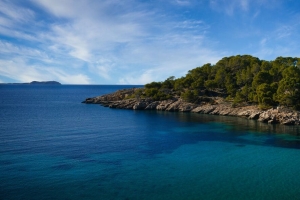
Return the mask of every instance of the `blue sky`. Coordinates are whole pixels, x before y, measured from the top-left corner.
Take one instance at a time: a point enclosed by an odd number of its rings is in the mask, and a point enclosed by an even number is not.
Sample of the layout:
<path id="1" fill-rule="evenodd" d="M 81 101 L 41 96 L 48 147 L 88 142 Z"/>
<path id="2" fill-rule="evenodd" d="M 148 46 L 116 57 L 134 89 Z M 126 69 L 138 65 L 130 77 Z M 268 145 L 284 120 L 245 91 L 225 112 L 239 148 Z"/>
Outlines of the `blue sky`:
<path id="1" fill-rule="evenodd" d="M 185 75 L 189 70 L 207 63 L 215 64 L 219 59 L 227 56 L 249 54 L 265 60 L 273 60 L 279 56 L 300 57 L 300 0 L 294 0 L 127 0 L 0 0 L 0 82 L 22 82 L 55 80 L 65 84 L 142 84 L 154 81 L 162 81 L 171 76 L 178 78 Z"/>

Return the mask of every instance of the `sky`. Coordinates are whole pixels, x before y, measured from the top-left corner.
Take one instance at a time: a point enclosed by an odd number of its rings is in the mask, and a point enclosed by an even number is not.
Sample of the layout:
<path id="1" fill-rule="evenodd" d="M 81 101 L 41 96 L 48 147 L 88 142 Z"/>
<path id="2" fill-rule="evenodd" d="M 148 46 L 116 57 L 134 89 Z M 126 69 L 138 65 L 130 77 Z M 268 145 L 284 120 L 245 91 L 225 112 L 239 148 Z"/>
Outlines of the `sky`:
<path id="1" fill-rule="evenodd" d="M 273 60 L 279 56 L 300 57 L 300 0 L 294 0 L 0 0 L 0 83 L 12 83 L 55 80 L 65 84 L 143 84 L 155 81 L 163 81 L 172 75 L 178 78 L 182 77 L 190 70 L 208 63 L 214 64 L 224 57 L 248 54 L 263 60 Z"/>

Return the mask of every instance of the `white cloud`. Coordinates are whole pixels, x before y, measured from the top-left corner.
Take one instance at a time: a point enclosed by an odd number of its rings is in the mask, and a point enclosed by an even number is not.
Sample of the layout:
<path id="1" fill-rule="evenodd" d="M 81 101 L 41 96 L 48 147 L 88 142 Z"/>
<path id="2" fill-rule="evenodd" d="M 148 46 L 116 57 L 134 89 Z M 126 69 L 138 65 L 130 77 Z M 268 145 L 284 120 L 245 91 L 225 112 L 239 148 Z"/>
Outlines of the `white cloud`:
<path id="1" fill-rule="evenodd" d="M 13 37 L 17 39 L 22 39 L 30 41 L 37 41 L 38 39 L 35 35 L 29 34 L 25 32 L 16 30 L 11 28 L 3 27 L 5 26 L 0 26 L 0 34 L 2 34 L 9 37 Z"/>
<path id="2" fill-rule="evenodd" d="M 148 68 L 161 69 L 167 73 L 179 71 L 186 71 L 187 59 L 194 61 L 188 67 L 194 67 L 200 64 L 197 59 L 191 59 L 190 52 L 192 48 L 194 50 L 193 55 L 197 57 L 199 53 L 203 53 L 206 48 L 203 47 L 203 40 L 209 41 L 205 36 L 205 31 L 210 28 L 202 20 L 188 20 L 176 22 L 166 16 L 162 17 L 154 11 L 151 12 L 144 10 L 143 6 L 139 6 L 137 10 L 129 9 L 128 5 L 121 1 L 104 1 L 100 4 L 90 1 L 88 3 L 80 1 L 75 4 L 70 1 L 64 1 L 60 4 L 61 1 L 36 1 L 51 13 L 59 17 L 63 17 L 72 19 L 66 24 L 56 24 L 51 27 L 53 32 L 49 38 L 55 45 L 51 46 L 57 50 L 64 48 L 66 52 L 73 57 L 87 62 L 91 72 L 97 74 L 104 79 L 109 80 L 121 69 L 127 69 L 134 65 L 139 65 L 139 69 L 130 69 L 133 71 L 139 71 L 144 70 L 143 75 L 137 79 L 135 75 L 132 80 L 126 82 L 138 81 L 140 83 L 156 77 L 149 72 Z M 115 6 L 122 7 L 116 13 Z M 98 62 L 103 59 L 107 59 L 105 63 Z M 180 0 L 178 3 L 188 3 Z M 88 5 L 89 9 L 83 9 Z M 123 80 L 131 78 L 119 78 Z M 113 56 L 115 54 L 119 55 L 117 57 Z M 167 61 L 175 60 L 171 63 Z M 161 72 L 157 77 L 161 77 Z M 214 57 L 213 54 L 208 57 Z"/>
<path id="3" fill-rule="evenodd" d="M 100 51 L 105 52 L 112 51 L 118 44 L 130 42 L 137 39 L 139 36 L 143 35 L 140 19 L 148 13 L 134 12 L 127 13 L 122 12 L 115 15 L 105 15 L 108 11 L 117 12 L 113 11 L 115 6 L 112 2 L 120 4 L 119 6 L 126 4 L 115 1 L 104 1 L 95 5 L 95 1 L 78 1 L 75 5 L 73 1 L 50 1 L 37 0 L 34 2 L 37 2 L 54 15 L 62 17 L 66 17 L 71 20 L 66 23 L 57 23 L 51 27 L 52 31 L 51 35 L 47 34 L 49 39 L 58 46 L 62 46 L 68 51 L 69 55 L 87 62 L 93 62 L 97 59 L 94 55 Z"/>
<path id="4" fill-rule="evenodd" d="M 108 64 L 104 64 L 98 63 L 94 65 L 90 65 L 89 68 L 91 72 L 92 73 L 96 74 L 101 77 L 107 80 L 110 80 L 111 79 L 110 74 L 110 70 L 111 72 L 112 65 Z"/>
<path id="5" fill-rule="evenodd" d="M 159 50 L 154 47 L 150 49 L 145 47 L 147 49 L 139 49 L 140 57 L 148 53 L 148 57 L 143 57 L 142 60 L 149 60 L 149 62 L 154 58 L 158 58 L 159 62 L 149 63 L 150 67 L 141 68 L 137 68 L 131 71 L 124 74 L 124 77 L 119 79 L 119 83 L 124 84 L 143 84 L 148 83 L 152 81 L 162 81 L 169 77 L 173 75 L 177 78 L 185 75 L 189 70 L 207 63 L 215 63 L 225 55 L 225 53 L 213 52 L 212 50 L 203 48 L 204 49 L 199 48 L 198 46 L 194 46 L 189 43 L 185 46 L 181 46 L 181 48 L 176 48 L 172 50 L 167 49 L 163 49 Z M 139 55 L 136 56 L 139 57 Z"/>
<path id="6" fill-rule="evenodd" d="M 253 54 L 261 59 L 270 59 L 272 60 L 279 56 L 284 56 L 299 57 L 300 53 L 297 46 L 291 41 L 281 41 L 282 37 L 278 37 L 278 35 L 275 31 L 274 33 L 269 35 L 268 37 L 262 38 L 259 42 L 257 46 L 258 47 L 256 50 Z"/>
<path id="7" fill-rule="evenodd" d="M 34 18 L 34 13 L 33 11 L 29 9 L 16 6 L 10 2 L 3 0 L 5 1 L 0 1 L 0 14 L 1 14 L 7 17 L 6 20 L 7 22 L 8 20 L 9 19 L 15 21 L 13 22 L 18 22 L 22 23 L 30 21 Z M 7 26 L 7 23 L 6 24 Z"/>
<path id="8" fill-rule="evenodd" d="M 89 78 L 85 75 L 81 74 L 74 74 L 68 73 L 64 71 L 53 67 L 49 67 L 33 65 L 26 63 L 26 61 L 21 59 L 7 60 L 0 59 L 0 74 L 3 76 L 16 80 L 20 82 L 30 82 L 34 80 L 37 81 L 43 81 L 54 80 L 59 81 L 63 83 L 76 84 L 89 84 L 90 82 Z"/>
<path id="9" fill-rule="evenodd" d="M 67 74 L 66 72 L 59 69 L 53 68 L 51 68 L 46 70 L 48 72 L 57 79 L 53 79 L 56 80 L 58 80 L 62 82 L 62 83 L 75 84 L 90 84 L 91 82 L 89 77 L 83 74 L 71 74 L 68 72 Z"/>
<path id="10" fill-rule="evenodd" d="M 187 6 L 191 5 L 191 4 L 190 0 L 175 0 L 171 2 L 177 4 L 175 5 L 183 6 Z"/>
<path id="11" fill-rule="evenodd" d="M 35 80 L 39 81 L 44 78 L 45 80 L 49 80 L 49 74 L 43 73 L 38 72 L 38 71 L 35 67 L 31 66 L 27 66 L 27 64 L 22 60 L 0 60 L 0 72 L 2 76 L 5 76 L 22 82 L 26 82 Z"/>
<path id="12" fill-rule="evenodd" d="M 298 26 L 295 23 L 294 26 L 284 25 L 280 27 L 275 31 L 276 37 L 278 39 L 280 39 L 288 37 L 292 35 L 295 30 L 294 31 L 294 27 Z"/>
<path id="13" fill-rule="evenodd" d="M 11 59 L 15 57 L 15 56 L 19 56 L 23 58 L 32 59 L 37 59 L 44 62 L 53 62 L 45 52 L 42 52 L 38 49 L 20 46 L 17 46 L 13 44 L 8 42 L 0 41 L 0 52 L 2 56 L 5 56 Z M 12 54 L 13 52 L 13 56 Z"/>
<path id="14" fill-rule="evenodd" d="M 82 15 L 83 14 L 88 10 L 84 9 L 88 3 L 91 3 L 86 1 L 86 4 L 82 4 L 84 3 L 80 0 L 77 0 L 76 3 L 72 0 L 61 0 L 63 1 L 54 0 L 50 1 L 46 0 L 33 0 L 31 1 L 40 5 L 44 8 L 49 12 L 54 15 L 58 17 L 63 17 L 72 18 L 77 15 L 78 16 Z"/>
<path id="15" fill-rule="evenodd" d="M 210 6 L 214 9 L 218 11 L 225 11 L 225 13 L 229 15 L 233 15 L 236 10 L 241 11 L 248 11 L 249 7 L 249 0 L 230 0 L 232 1 L 224 0 L 210 0 Z"/>
<path id="16" fill-rule="evenodd" d="M 80 59 L 84 61 L 89 61 L 90 59 L 90 54 L 89 49 L 86 43 L 84 36 L 84 34 L 82 34 L 73 28 L 60 26 L 55 25 L 52 29 L 53 31 L 53 35 L 49 36 L 49 39 L 55 44 L 58 49 L 62 49 L 66 51 L 72 56 L 76 58 Z"/>
<path id="17" fill-rule="evenodd" d="M 143 84 L 151 82 L 156 79 L 155 76 L 155 70 L 150 70 L 152 69 L 139 73 L 132 73 L 128 74 L 119 80 L 119 84 L 129 84 L 133 85 L 135 84 L 139 84 L 143 85 Z"/>
<path id="18" fill-rule="evenodd" d="M 265 45 L 267 41 L 267 38 L 263 38 L 260 42 L 261 47 L 262 46 L 266 46 Z"/>
<path id="19" fill-rule="evenodd" d="M 280 5 L 280 1 L 276 0 L 210 0 L 210 7 L 214 10 L 221 12 L 225 12 L 228 15 L 233 15 L 237 12 L 248 12 L 251 10 L 249 9 L 254 9 L 254 16 L 257 15 L 257 10 L 260 10 L 260 8 L 265 8 L 263 9 L 270 8 L 274 8 L 279 6 Z"/>
<path id="20" fill-rule="evenodd" d="M 249 8 L 249 0 L 242 0 L 240 1 L 240 5 L 242 9 L 242 10 L 247 11 Z"/>
<path id="21" fill-rule="evenodd" d="M 29 9 L 18 6 L 8 1 L 0 1 L 0 34 L 10 37 L 21 39 L 29 40 L 31 41 L 35 41 L 38 39 L 33 35 L 35 35 L 32 28 L 28 28 L 36 24 L 37 23 L 33 20 L 35 19 L 35 15 L 33 11 Z"/>
<path id="22" fill-rule="evenodd" d="M 29 9 L 6 2 L 5 7 L 12 6 L 20 11 L 20 17 L 28 12 L 29 16 L 24 18 L 26 27 L 20 26 L 19 22 L 20 18 L 17 14 L 8 12 L 0 19 L 13 28 L 0 26 L 0 33 L 7 36 L 23 41 L 14 43 L 0 40 L 0 51 L 2 55 L 0 74 L 21 81 L 44 80 L 54 79 L 65 83 L 110 83 L 145 83 L 155 80 L 163 80 L 171 75 L 179 76 L 185 74 L 188 70 L 208 62 L 215 62 L 224 55 L 223 51 L 216 50 L 216 42 L 212 41 L 208 36 L 211 27 L 204 20 L 198 19 L 189 20 L 185 18 L 179 19 L 164 13 L 160 8 L 150 7 L 148 2 L 112 0 L 95 1 L 91 0 L 53 0 L 30 0 L 34 4 L 49 14 L 44 19 L 40 19 L 33 9 Z M 247 10 L 251 4 L 246 0 L 235 1 L 235 5 L 228 5 L 234 9 L 238 9 Z M 192 1 L 182 0 L 177 0 L 173 3 L 184 6 L 192 3 Z M 9 55 L 13 63 L 7 62 Z M 6 70 L 3 65 L 9 66 Z"/>

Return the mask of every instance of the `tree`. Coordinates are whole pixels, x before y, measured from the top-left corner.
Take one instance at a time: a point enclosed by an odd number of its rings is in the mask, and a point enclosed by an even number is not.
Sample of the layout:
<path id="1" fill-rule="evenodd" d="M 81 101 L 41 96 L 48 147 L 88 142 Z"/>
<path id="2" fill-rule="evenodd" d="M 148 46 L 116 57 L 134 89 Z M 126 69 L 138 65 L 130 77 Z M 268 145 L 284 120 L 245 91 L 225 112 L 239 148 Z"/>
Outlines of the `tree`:
<path id="1" fill-rule="evenodd" d="M 198 95 L 198 94 L 197 90 L 187 90 L 181 94 L 182 99 L 188 102 L 193 102 L 197 99 Z"/>
<path id="2" fill-rule="evenodd" d="M 273 95 L 275 92 L 271 86 L 270 84 L 264 83 L 260 85 L 259 85 L 256 90 L 258 103 L 263 106 L 269 106 L 274 105 L 275 102 L 273 100 Z"/>
<path id="3" fill-rule="evenodd" d="M 298 107 L 300 104 L 300 69 L 296 67 L 292 66 L 289 67 L 283 71 L 283 79 L 279 82 L 277 91 L 276 95 L 276 99 L 279 103 L 283 105 L 290 106 Z"/>
<path id="4" fill-rule="evenodd" d="M 234 99 L 235 102 L 250 102 L 257 103 L 264 106 L 275 105 L 279 103 L 283 105 L 296 106 L 300 106 L 300 58 L 284 57 L 279 57 L 272 61 L 265 61 L 249 55 L 235 55 L 237 56 L 225 57 L 220 60 L 214 65 L 209 63 L 191 70 L 183 77 L 176 79 L 173 75 L 162 82 L 153 82 L 145 85 L 145 91 L 142 95 L 156 99 L 164 99 L 171 95 L 179 95 L 186 100 L 191 101 L 197 96 L 200 90 L 207 89 L 206 91 L 213 90 L 216 92 L 222 92 L 222 96 L 227 95 L 228 99 Z"/>
<path id="5" fill-rule="evenodd" d="M 252 86 L 254 88 L 255 88 L 264 83 L 270 84 L 272 81 L 272 77 L 268 72 L 264 71 L 261 71 L 255 75 L 253 79 Z"/>
<path id="6" fill-rule="evenodd" d="M 220 68 L 216 73 L 215 80 L 214 78 L 215 82 L 219 88 L 223 88 L 225 87 L 225 83 L 224 85 L 226 79 L 226 75 L 227 75 L 225 70 L 224 68 Z"/>
<path id="7" fill-rule="evenodd" d="M 150 88 L 148 89 L 153 88 L 159 89 L 160 87 L 161 89 L 162 83 L 161 82 L 152 82 L 147 84 L 146 83 L 145 88 Z"/>
<path id="8" fill-rule="evenodd" d="M 208 88 L 209 89 L 213 89 L 217 87 L 217 83 L 213 80 L 207 80 L 204 84 L 204 86 Z"/>
<path id="9" fill-rule="evenodd" d="M 167 88 L 172 89 L 174 86 L 175 81 L 175 77 L 173 76 L 171 76 L 163 82 L 162 83 L 161 87 L 163 88 Z"/>
<path id="10" fill-rule="evenodd" d="M 236 84 L 232 76 L 228 75 L 227 75 L 225 79 L 225 86 L 228 94 L 232 97 L 234 97 L 237 90 Z"/>
<path id="11" fill-rule="evenodd" d="M 261 70 L 264 71 L 269 72 L 269 71 L 272 67 L 271 63 L 267 61 L 263 61 L 261 66 Z"/>
<path id="12" fill-rule="evenodd" d="M 199 89 L 204 87 L 204 81 L 203 77 L 200 77 L 192 83 L 191 86 L 192 89 Z"/>

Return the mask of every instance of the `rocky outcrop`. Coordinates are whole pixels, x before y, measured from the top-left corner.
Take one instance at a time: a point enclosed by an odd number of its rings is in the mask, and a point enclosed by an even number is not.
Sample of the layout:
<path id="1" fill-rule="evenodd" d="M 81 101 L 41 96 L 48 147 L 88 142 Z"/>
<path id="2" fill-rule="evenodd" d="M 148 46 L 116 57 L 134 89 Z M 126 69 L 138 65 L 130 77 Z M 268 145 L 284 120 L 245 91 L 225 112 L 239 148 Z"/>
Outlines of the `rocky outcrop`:
<path id="1" fill-rule="evenodd" d="M 296 111 L 284 108 L 281 108 L 279 107 L 275 109 L 270 109 L 261 113 L 259 116 L 258 121 L 265 122 L 273 124 L 278 123 L 286 125 L 295 125 L 293 124 L 299 125 L 300 123 L 300 113 Z"/>
<path id="2" fill-rule="evenodd" d="M 207 114 L 219 115 L 230 116 L 234 116 L 245 117 L 250 119 L 254 119 L 253 118 L 252 116 L 257 114 L 259 112 L 257 107 L 255 106 L 234 107 L 233 107 L 227 104 L 222 104 L 210 105 L 208 104 L 206 105 L 199 106 L 192 110 L 192 112 Z"/>
<path id="3" fill-rule="evenodd" d="M 119 90 L 113 93 L 100 96 L 91 98 L 88 98 L 84 101 L 81 103 L 94 104 L 101 104 L 111 102 L 111 103 L 122 100 L 126 99 L 126 98 L 131 96 L 129 95 L 133 95 L 136 89 L 134 88 L 130 89 L 127 89 Z"/>
<path id="4" fill-rule="evenodd" d="M 179 97 L 161 101 L 155 101 L 149 98 L 131 98 L 134 94 L 136 89 L 123 89 L 125 90 L 120 90 L 114 93 L 91 98 L 88 98 L 81 103 L 94 104 L 99 104 L 106 107 L 122 109 L 145 110 L 159 110 L 163 111 L 184 112 L 190 112 L 206 114 L 217 115 L 231 116 L 244 117 L 253 120 L 257 120 L 261 122 L 272 124 L 280 123 L 286 125 L 300 125 L 300 113 L 296 111 L 290 109 L 278 107 L 267 110 L 261 110 L 256 106 L 251 105 L 238 107 L 233 107 L 230 103 L 226 102 L 223 98 L 219 97 L 215 97 L 209 101 L 198 102 L 197 104 L 193 103 L 189 103 L 184 101 Z"/>

